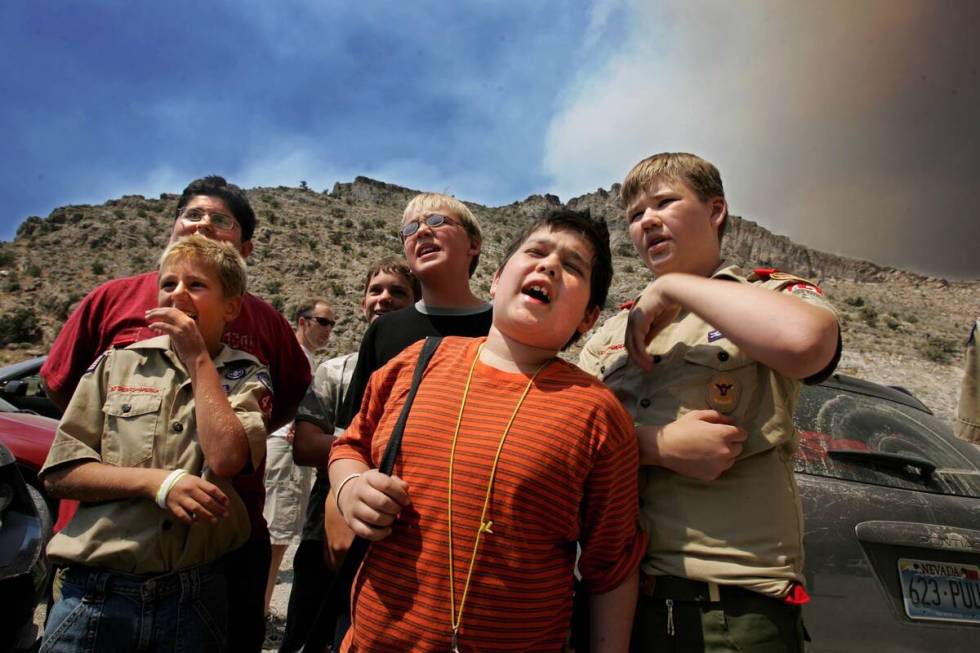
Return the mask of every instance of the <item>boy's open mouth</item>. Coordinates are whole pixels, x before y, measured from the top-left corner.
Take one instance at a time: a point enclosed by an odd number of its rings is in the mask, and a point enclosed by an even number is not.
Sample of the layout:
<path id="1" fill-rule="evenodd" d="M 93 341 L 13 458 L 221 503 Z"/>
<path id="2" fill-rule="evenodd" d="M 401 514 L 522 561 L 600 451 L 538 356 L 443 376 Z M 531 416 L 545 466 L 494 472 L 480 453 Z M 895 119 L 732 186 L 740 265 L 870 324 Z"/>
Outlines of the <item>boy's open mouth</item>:
<path id="1" fill-rule="evenodd" d="M 549 304 L 551 300 L 548 290 L 543 286 L 539 284 L 532 284 L 523 288 L 522 289 L 522 293 L 545 304 Z"/>
<path id="2" fill-rule="evenodd" d="M 647 238 L 646 244 L 648 248 L 654 247 L 660 244 L 669 240 L 669 237 L 663 234 L 658 234 Z"/>
<path id="3" fill-rule="evenodd" d="M 440 248 L 433 244 L 425 244 L 418 247 L 416 255 L 417 257 L 421 257 L 427 254 L 439 251 Z"/>

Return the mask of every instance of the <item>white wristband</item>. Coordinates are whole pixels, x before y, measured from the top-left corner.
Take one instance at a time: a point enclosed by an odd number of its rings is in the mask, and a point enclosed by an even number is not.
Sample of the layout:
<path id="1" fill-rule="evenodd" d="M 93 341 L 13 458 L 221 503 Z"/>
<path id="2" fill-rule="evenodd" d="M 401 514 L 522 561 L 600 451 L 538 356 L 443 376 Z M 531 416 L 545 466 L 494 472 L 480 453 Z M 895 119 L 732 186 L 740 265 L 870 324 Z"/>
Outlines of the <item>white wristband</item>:
<path id="1" fill-rule="evenodd" d="M 335 493 L 335 501 L 338 512 L 343 517 L 343 512 L 340 507 L 339 500 L 340 494 L 345 485 L 352 480 L 361 476 L 361 473 L 354 473 L 347 475 L 339 485 Z"/>
<path id="2" fill-rule="evenodd" d="M 171 472 L 163 481 L 157 491 L 155 499 L 158 506 L 162 509 L 167 509 L 166 501 L 168 494 L 179 479 L 188 474 L 187 470 L 181 469 L 176 469 Z"/>

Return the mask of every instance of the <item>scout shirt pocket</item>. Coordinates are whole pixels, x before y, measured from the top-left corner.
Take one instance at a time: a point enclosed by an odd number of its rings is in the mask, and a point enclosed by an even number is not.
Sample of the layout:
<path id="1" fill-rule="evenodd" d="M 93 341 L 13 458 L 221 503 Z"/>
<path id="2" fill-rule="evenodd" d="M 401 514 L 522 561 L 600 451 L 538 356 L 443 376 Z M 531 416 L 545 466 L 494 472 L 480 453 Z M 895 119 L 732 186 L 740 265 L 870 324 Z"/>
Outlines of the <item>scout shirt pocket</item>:
<path id="1" fill-rule="evenodd" d="M 103 410 L 106 416 L 106 427 L 103 435 L 102 454 L 103 462 L 122 467 L 134 467 L 145 466 L 152 459 L 153 447 L 163 394 L 159 388 L 141 388 L 139 392 L 114 390 L 110 389 Z"/>
<path id="2" fill-rule="evenodd" d="M 723 340 L 710 344 L 698 344 L 689 348 L 684 354 L 685 372 L 684 376 L 689 382 L 671 386 L 684 393 L 685 405 L 694 408 L 713 409 L 723 414 L 736 417 L 745 403 L 755 386 L 755 362 L 728 340 Z"/>
<path id="3" fill-rule="evenodd" d="M 735 424 L 746 431 L 747 438 L 739 459 L 770 449 L 774 444 L 766 435 L 758 420 L 762 414 L 772 414 L 772 407 L 765 405 L 772 396 L 768 388 L 761 387 L 768 376 L 763 373 L 764 368 L 725 338 L 713 343 L 700 343 L 691 347 L 684 352 L 682 369 L 669 385 L 671 392 L 686 412 L 699 409 L 714 410 L 732 419 Z"/>

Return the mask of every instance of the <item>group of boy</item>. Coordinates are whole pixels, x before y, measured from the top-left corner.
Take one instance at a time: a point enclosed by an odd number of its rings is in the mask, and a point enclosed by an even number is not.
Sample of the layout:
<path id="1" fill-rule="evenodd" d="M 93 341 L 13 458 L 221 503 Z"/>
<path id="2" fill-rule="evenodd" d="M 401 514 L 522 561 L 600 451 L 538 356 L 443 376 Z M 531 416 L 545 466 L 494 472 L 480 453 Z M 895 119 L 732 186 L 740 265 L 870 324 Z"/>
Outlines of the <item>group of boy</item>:
<path id="1" fill-rule="evenodd" d="M 296 420 L 295 460 L 319 467 L 308 523 L 319 532 L 300 546 L 286 630 L 297 651 L 309 627 L 309 609 L 322 582 L 303 585 L 303 557 L 311 578 L 328 579 L 330 563 L 353 533 L 373 542 L 351 592 L 350 624 L 341 651 L 562 650 L 570 621 L 574 569 L 590 594 L 590 651 L 802 650 L 802 517 L 790 460 L 796 439 L 791 419 L 800 381 L 817 381 L 832 371 L 841 350 L 837 319 L 818 286 L 772 269 L 747 272 L 721 263 L 720 242 L 729 211 L 716 167 L 692 154 L 661 154 L 644 160 L 631 170 L 621 191 L 629 232 L 639 256 L 656 278 L 628 308 L 605 323 L 583 348 L 578 368 L 558 358 L 559 352 L 594 327 L 613 276 L 605 222 L 575 211 L 553 211 L 528 226 L 512 244 L 492 279 L 492 306 L 477 297 L 468 286 L 483 243 L 477 220 L 465 205 L 445 195 L 422 194 L 406 207 L 400 231 L 409 270 L 422 286 L 417 303 L 371 320 L 348 382 L 349 359 L 321 364 Z M 418 385 L 393 476 L 378 472 L 379 459 L 409 392 L 422 338 L 444 337 Z M 73 401 L 55 444 L 80 436 L 67 427 L 71 413 L 81 411 L 92 417 L 89 456 L 104 461 L 118 420 L 93 393 Z M 169 475 L 150 498 L 125 499 L 180 514 L 170 496 L 201 469 L 192 466 L 172 482 Z M 69 457 L 51 459 L 42 476 L 82 469 Z M 253 456 L 220 468 L 225 479 L 262 464 Z M 104 390 L 105 359 L 93 366 L 82 382 Z M 207 473 L 216 473 L 203 432 L 198 445 Z M 84 558 L 61 557 L 71 570 L 96 564 Z M 325 504 L 328 539 L 321 543 L 318 512 Z M 186 572 L 178 560 L 161 576 L 168 579 Z M 211 226 L 222 207 L 210 206 L 203 215 Z M 279 401 L 280 391 L 271 362 L 271 384 Z M 202 526 L 192 504 L 191 531 Z M 247 410 L 239 412 L 241 425 L 254 423 Z M 260 368 L 247 378 L 270 379 Z M 75 486 L 54 484 L 66 496 Z M 52 618 L 49 633 L 64 628 Z M 368 275 L 366 293 L 380 271 Z"/>

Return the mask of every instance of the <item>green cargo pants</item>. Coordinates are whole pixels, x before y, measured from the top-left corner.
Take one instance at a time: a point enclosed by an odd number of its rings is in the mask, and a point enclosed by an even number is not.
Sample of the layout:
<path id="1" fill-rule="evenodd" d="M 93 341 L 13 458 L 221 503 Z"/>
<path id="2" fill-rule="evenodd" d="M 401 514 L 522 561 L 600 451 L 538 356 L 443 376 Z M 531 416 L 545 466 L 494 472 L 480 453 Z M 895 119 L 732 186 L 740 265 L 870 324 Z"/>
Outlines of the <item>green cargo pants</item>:
<path id="1" fill-rule="evenodd" d="M 652 596 L 640 596 L 632 633 L 631 653 L 794 653 L 804 653 L 804 633 L 800 606 L 790 605 L 776 599 L 745 590 L 721 587 L 720 600 L 712 601 L 706 596 L 692 596 L 687 592 L 654 591 Z"/>

